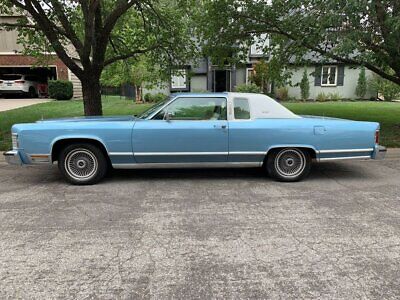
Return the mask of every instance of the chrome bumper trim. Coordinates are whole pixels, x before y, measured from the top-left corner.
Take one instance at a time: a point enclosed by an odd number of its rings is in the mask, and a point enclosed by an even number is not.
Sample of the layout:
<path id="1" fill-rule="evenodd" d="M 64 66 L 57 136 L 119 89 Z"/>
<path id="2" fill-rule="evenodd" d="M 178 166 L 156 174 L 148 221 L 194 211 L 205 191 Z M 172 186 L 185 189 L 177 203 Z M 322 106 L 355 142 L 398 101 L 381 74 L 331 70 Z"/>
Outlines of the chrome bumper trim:
<path id="1" fill-rule="evenodd" d="M 319 158 L 318 161 L 325 161 L 342 160 L 358 160 L 356 159 L 362 160 L 366 160 L 371 159 L 371 156 L 348 156 L 346 157 L 335 157 L 323 158 Z"/>
<path id="2" fill-rule="evenodd" d="M 5 152 L 4 154 L 6 162 L 11 165 L 17 165 L 21 166 L 22 165 L 22 161 L 19 154 L 17 150 L 13 150 L 11 151 Z"/>
<path id="3" fill-rule="evenodd" d="M 375 150 L 375 154 L 373 158 L 374 159 L 379 160 L 383 160 L 385 158 L 387 151 L 386 147 L 378 145 L 379 146 L 376 146 Z"/>
<path id="4" fill-rule="evenodd" d="M 197 162 L 193 163 L 138 163 L 116 164 L 112 164 L 113 168 L 118 169 L 155 169 L 172 168 L 170 169 L 177 168 L 249 168 L 258 167 L 262 166 L 262 162 Z"/>

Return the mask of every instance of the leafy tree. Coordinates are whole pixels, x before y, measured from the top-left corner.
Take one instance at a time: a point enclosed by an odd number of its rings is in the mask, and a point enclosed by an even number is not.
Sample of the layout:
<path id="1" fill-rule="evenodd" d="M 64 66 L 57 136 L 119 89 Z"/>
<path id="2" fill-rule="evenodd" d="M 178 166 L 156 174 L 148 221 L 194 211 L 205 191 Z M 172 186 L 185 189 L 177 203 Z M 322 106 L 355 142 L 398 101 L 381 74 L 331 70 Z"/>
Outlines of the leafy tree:
<path id="1" fill-rule="evenodd" d="M 263 93 L 268 93 L 268 88 L 270 72 L 267 62 L 264 61 L 266 60 L 261 60 L 255 64 L 254 67 L 254 71 L 250 79 L 253 83 L 257 85 Z"/>
<path id="2" fill-rule="evenodd" d="M 356 95 L 362 99 L 365 97 L 367 90 L 367 82 L 365 69 L 363 66 L 360 71 L 356 88 Z"/>
<path id="3" fill-rule="evenodd" d="M 142 101 L 142 90 L 144 86 L 149 88 L 157 84 L 161 84 L 161 79 L 167 79 L 170 73 L 166 70 L 155 66 L 146 56 L 142 56 L 135 60 L 131 59 L 120 61 L 105 68 L 101 76 L 101 83 L 104 85 L 117 87 L 127 83 L 131 84 L 135 87 L 136 95 L 136 101 Z"/>
<path id="4" fill-rule="evenodd" d="M 141 1 L 133 0 L 3 0 L 0 4 L 0 13 L 22 15 L 27 17 L 20 18 L 19 23 L 1 23 L 0 27 L 8 29 L 18 29 L 20 40 L 24 45 L 27 54 L 39 56 L 53 51 L 64 63 L 82 82 L 85 115 L 102 115 L 100 87 L 100 77 L 104 68 L 121 60 L 137 57 L 144 54 L 156 64 L 163 66 L 179 65 L 183 61 L 187 60 L 194 48 L 193 41 L 188 38 L 192 27 L 188 21 L 188 7 L 193 7 L 188 0 L 145 0 Z"/>
<path id="5" fill-rule="evenodd" d="M 400 85 L 400 0 L 278 0 L 266 1 L 242 0 L 204 0 L 203 15 L 198 18 L 202 40 L 209 48 L 229 49 L 235 53 L 230 57 L 246 55 L 250 45 L 264 34 L 270 39 L 271 44 L 266 43 L 265 50 L 283 64 L 312 62 L 316 60 L 336 61 L 356 65 L 362 65 L 390 81 Z"/>
<path id="6" fill-rule="evenodd" d="M 301 96 L 303 100 L 307 100 L 309 98 L 310 94 L 310 85 L 307 72 L 305 68 L 300 84 L 301 94 Z"/>

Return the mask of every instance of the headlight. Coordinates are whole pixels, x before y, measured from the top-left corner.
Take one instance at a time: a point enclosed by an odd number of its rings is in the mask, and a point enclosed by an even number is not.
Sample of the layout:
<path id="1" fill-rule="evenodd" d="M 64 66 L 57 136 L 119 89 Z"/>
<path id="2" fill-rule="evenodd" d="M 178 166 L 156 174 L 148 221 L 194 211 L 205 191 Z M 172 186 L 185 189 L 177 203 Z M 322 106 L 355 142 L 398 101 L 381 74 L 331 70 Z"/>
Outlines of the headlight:
<path id="1" fill-rule="evenodd" d="M 13 133 L 12 136 L 12 146 L 14 150 L 18 149 L 19 147 L 18 138 L 18 134 Z"/>

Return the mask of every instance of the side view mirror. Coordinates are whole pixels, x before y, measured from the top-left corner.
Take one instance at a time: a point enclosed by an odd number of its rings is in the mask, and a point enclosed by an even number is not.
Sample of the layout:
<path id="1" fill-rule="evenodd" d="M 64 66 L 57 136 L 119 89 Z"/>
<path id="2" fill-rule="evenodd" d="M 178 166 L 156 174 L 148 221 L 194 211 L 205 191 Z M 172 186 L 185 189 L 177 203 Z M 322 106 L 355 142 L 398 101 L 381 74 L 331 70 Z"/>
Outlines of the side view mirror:
<path id="1" fill-rule="evenodd" d="M 167 122 L 170 122 L 173 116 L 172 113 L 168 112 L 166 112 L 164 118 Z"/>

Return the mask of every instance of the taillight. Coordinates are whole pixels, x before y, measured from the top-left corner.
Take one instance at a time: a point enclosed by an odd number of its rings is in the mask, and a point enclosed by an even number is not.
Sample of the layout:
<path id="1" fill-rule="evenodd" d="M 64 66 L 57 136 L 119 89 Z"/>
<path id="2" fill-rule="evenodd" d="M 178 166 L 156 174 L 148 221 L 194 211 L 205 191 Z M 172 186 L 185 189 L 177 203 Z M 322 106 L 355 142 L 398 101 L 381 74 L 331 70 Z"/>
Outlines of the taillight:
<path id="1" fill-rule="evenodd" d="M 17 80 L 13 82 L 20 84 L 26 83 L 25 82 L 25 80 Z"/>
<path id="2" fill-rule="evenodd" d="M 376 130 L 375 135 L 375 143 L 378 144 L 379 144 L 380 131 L 378 130 Z"/>

